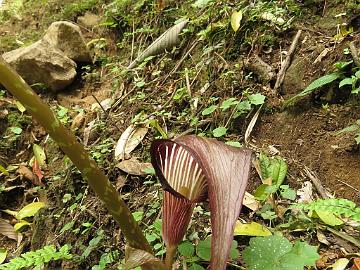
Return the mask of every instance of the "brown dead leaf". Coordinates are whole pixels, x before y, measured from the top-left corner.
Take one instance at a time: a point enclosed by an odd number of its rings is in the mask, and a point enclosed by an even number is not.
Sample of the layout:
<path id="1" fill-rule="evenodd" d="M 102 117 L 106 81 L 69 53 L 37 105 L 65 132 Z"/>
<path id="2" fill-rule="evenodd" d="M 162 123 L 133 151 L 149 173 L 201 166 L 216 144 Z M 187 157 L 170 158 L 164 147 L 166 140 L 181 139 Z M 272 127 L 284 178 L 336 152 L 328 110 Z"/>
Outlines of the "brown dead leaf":
<path id="1" fill-rule="evenodd" d="M 38 180 L 36 182 L 37 185 L 44 186 L 44 185 L 41 181 L 44 176 L 42 171 L 41 170 L 41 169 L 37 160 L 38 159 L 34 159 L 33 167 L 32 170 L 33 168 L 33 173 L 37 176 Z"/>
<path id="2" fill-rule="evenodd" d="M 158 267 L 155 269 L 164 270 L 165 270 L 165 266 L 162 264 L 160 260 L 153 255 L 143 250 L 133 248 L 129 246 L 126 246 L 125 251 L 126 262 L 125 265 L 125 270 L 129 270 L 145 264 L 150 264 Z"/>
<path id="3" fill-rule="evenodd" d="M 141 176 L 146 175 L 146 173 L 144 173 L 144 170 L 153 168 L 151 164 L 152 163 L 142 163 L 138 160 L 136 158 L 132 158 L 128 160 L 125 160 L 117 164 L 116 167 L 125 172 L 132 175 L 136 175 Z"/>
<path id="4" fill-rule="evenodd" d="M 117 177 L 116 186 L 116 190 L 118 191 L 124 186 L 126 182 L 126 178 L 124 176 L 120 175 Z"/>
<path id="5" fill-rule="evenodd" d="M 359 258 L 355 258 L 353 262 L 353 265 L 350 270 L 360 270 L 360 258 L 358 257 Z"/>
<path id="6" fill-rule="evenodd" d="M 72 122 L 71 127 L 72 130 L 76 130 L 82 127 L 85 121 L 85 113 L 83 112 L 81 112 L 75 116 Z"/>
<path id="7" fill-rule="evenodd" d="M 6 220 L 2 219 L 0 219 L 0 233 L 5 236 L 16 241 L 18 241 L 19 237 L 19 233 L 16 232 L 13 226 L 9 224 Z"/>
<path id="8" fill-rule="evenodd" d="M 20 165 L 17 171 L 18 175 L 19 174 L 26 179 L 30 181 L 34 184 L 38 181 L 35 174 L 28 168 L 26 166 L 22 165 Z"/>

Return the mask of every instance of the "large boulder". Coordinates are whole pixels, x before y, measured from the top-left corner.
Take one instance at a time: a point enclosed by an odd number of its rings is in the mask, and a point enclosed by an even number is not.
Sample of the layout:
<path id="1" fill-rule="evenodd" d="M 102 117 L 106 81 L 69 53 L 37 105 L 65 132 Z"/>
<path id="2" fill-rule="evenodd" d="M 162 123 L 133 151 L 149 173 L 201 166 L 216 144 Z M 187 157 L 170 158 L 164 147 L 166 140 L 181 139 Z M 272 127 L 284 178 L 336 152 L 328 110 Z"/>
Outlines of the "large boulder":
<path id="1" fill-rule="evenodd" d="M 59 50 L 55 48 L 43 40 L 40 40 L 32 45 L 14 50 L 6 53 L 2 55 L 6 62 L 8 62 L 23 78 L 28 84 L 42 83 L 53 91 L 56 92 L 63 89 L 72 83 L 76 75 L 76 68 L 77 66 L 75 62 L 66 56 Z"/>
<path id="2" fill-rule="evenodd" d="M 56 48 L 60 50 L 68 57 L 73 60 L 77 62 L 92 62 L 92 58 L 88 49 L 85 41 L 81 33 L 80 27 L 70 22 L 64 21 L 59 21 L 51 24 L 47 30 L 43 39 L 44 40 Z"/>

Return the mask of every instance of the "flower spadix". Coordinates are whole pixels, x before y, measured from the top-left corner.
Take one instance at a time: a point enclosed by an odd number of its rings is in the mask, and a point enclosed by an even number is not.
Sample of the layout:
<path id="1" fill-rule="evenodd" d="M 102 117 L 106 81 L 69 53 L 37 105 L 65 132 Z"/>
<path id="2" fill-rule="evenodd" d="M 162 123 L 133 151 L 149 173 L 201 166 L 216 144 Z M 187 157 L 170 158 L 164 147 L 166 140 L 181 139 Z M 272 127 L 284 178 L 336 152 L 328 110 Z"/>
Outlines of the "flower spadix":
<path id="1" fill-rule="evenodd" d="M 211 215 L 212 233 L 211 269 L 216 270 L 226 269 L 226 265 L 230 250 L 235 223 L 239 215 L 250 171 L 251 159 L 251 150 L 232 147 L 213 139 L 207 139 L 191 135 L 180 137 L 174 140 L 159 140 L 154 142 L 151 147 L 152 163 L 164 189 L 163 214 L 163 237 L 167 246 L 175 246 L 182 240 L 191 217 L 194 204 L 209 199 Z"/>

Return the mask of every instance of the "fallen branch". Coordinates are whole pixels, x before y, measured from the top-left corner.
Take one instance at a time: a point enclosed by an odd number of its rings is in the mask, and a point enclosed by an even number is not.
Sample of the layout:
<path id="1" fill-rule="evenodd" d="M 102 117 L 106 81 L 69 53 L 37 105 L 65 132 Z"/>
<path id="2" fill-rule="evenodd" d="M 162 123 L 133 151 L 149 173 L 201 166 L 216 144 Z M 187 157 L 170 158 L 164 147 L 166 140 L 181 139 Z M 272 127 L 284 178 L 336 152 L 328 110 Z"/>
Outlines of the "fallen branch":
<path id="1" fill-rule="evenodd" d="M 277 79 L 274 88 L 274 90 L 276 90 L 280 87 L 284 80 L 286 71 L 290 65 L 291 60 L 292 56 L 294 53 L 298 43 L 302 30 L 298 30 L 298 31 L 293 40 L 284 62 L 282 65 L 280 70 L 277 76 Z"/>
<path id="2" fill-rule="evenodd" d="M 314 185 L 321 197 L 324 199 L 330 198 L 327 193 L 325 189 L 321 183 L 321 181 L 317 178 L 313 172 L 311 172 L 309 168 L 305 166 L 304 172 L 309 178 Z"/>
<path id="3" fill-rule="evenodd" d="M 360 67 L 360 60 L 357 50 L 353 41 L 351 43 L 350 41 L 349 47 L 351 54 L 353 58 L 354 62 L 357 67 Z"/>

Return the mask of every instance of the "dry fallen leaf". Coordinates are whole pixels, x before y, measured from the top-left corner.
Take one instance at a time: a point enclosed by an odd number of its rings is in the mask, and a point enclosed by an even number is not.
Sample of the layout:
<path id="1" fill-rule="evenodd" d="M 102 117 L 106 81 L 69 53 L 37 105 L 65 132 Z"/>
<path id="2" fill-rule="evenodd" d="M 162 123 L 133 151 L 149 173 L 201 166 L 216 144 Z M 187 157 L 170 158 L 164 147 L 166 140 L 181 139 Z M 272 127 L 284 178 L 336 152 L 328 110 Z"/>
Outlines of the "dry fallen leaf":
<path id="1" fill-rule="evenodd" d="M 26 179 L 30 181 L 34 184 L 38 181 L 35 175 L 30 169 L 23 165 L 20 165 L 17 171 L 18 175 L 19 174 Z"/>
<path id="2" fill-rule="evenodd" d="M 18 241 L 19 237 L 19 233 L 16 232 L 13 226 L 4 220 L 2 219 L 0 219 L 0 234 L 1 234 L 7 237 L 16 241 Z"/>
<path id="3" fill-rule="evenodd" d="M 351 269 L 349 270 L 360 270 L 360 258 L 355 258 L 353 262 L 353 265 Z"/>
<path id="4" fill-rule="evenodd" d="M 141 266 L 147 263 L 153 264 L 153 265 L 157 264 L 159 270 L 164 270 L 165 268 L 166 267 L 162 268 L 161 265 L 162 265 L 160 260 L 153 255 L 143 250 L 133 248 L 129 246 L 126 246 L 125 251 L 125 255 L 126 259 L 125 268 L 127 270 L 133 269 L 136 267 Z"/>
<path id="5" fill-rule="evenodd" d="M 242 16 L 242 11 L 238 11 L 237 13 L 236 11 L 232 13 L 231 18 L 231 25 L 234 31 L 237 32 L 238 28 L 239 30 L 241 19 L 242 21 L 243 14 Z"/>
<path id="6" fill-rule="evenodd" d="M 260 208 L 260 204 L 254 197 L 254 196 L 247 192 L 246 191 L 243 200 L 243 205 L 255 212 L 256 211 Z"/>
<path id="7" fill-rule="evenodd" d="M 148 131 L 148 127 L 143 127 L 135 128 L 135 126 L 134 125 L 130 125 L 122 134 L 119 139 L 116 145 L 115 150 L 115 158 L 119 160 L 123 160 L 124 159 L 126 155 L 130 154 L 140 143 L 143 139 Z"/>
<path id="8" fill-rule="evenodd" d="M 132 158 L 128 160 L 125 160 L 117 164 L 116 167 L 125 172 L 132 175 L 136 175 L 140 176 L 145 175 L 147 174 L 144 172 L 144 170 L 153 168 L 151 164 L 152 163 L 142 163 L 138 160 L 136 158 Z"/>

